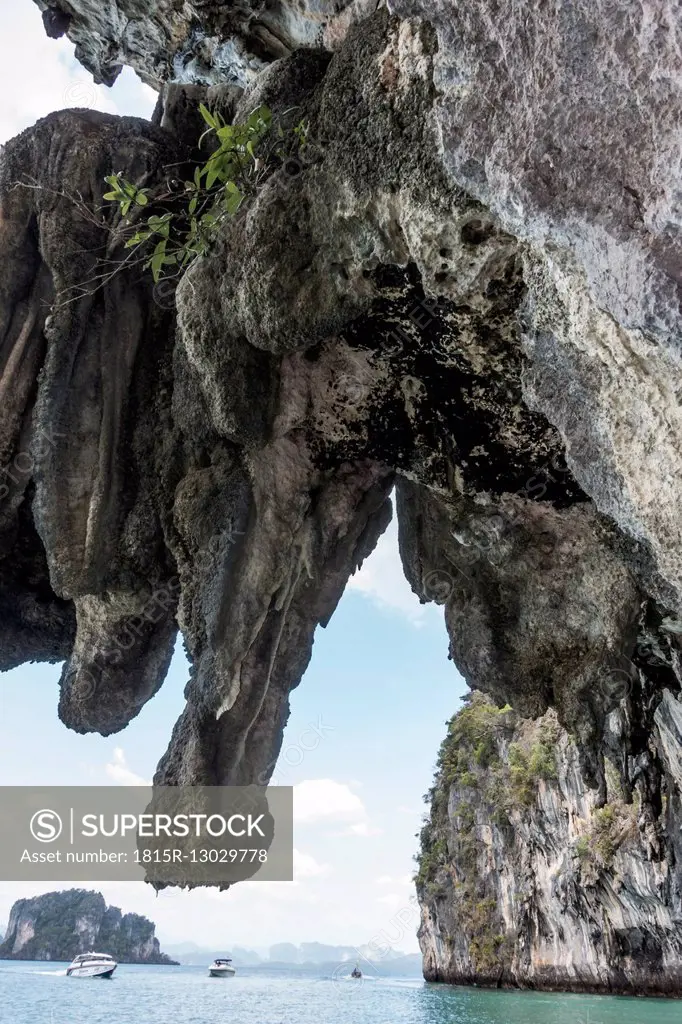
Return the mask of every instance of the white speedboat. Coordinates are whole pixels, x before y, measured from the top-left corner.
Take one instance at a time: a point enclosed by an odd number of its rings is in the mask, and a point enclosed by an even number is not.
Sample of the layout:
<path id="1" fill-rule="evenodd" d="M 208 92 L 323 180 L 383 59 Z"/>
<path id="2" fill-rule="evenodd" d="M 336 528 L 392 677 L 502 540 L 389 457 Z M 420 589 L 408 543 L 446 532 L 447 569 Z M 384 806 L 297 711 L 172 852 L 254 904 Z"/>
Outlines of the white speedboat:
<path id="1" fill-rule="evenodd" d="M 117 962 L 109 955 L 92 952 L 76 956 L 67 970 L 67 976 L 76 977 L 99 978 L 111 978 L 117 966 Z"/>
<path id="2" fill-rule="evenodd" d="M 236 974 L 236 970 L 232 965 L 231 959 L 227 958 L 215 959 L 209 967 L 209 977 L 228 977 Z"/>

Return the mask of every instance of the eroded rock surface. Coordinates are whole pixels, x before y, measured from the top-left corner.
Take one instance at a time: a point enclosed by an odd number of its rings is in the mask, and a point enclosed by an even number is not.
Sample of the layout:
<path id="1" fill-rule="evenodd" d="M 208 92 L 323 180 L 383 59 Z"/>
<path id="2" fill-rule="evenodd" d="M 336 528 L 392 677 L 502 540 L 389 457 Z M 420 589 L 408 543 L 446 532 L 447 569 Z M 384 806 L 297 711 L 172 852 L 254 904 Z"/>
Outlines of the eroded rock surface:
<path id="1" fill-rule="evenodd" d="M 280 0 L 266 4 L 227 4 L 218 0 L 166 0 L 152 4 L 147 0 L 111 0 L 105 4 L 95 0 L 35 0 L 43 14 L 46 30 L 53 38 L 66 34 L 76 45 L 76 55 L 98 82 L 113 84 L 124 65 L 131 65 L 144 80 L 156 88 L 170 80 L 186 83 L 219 84 L 232 81 L 243 86 L 254 79 L 268 64 L 300 47 L 321 46 L 325 26 L 346 8 L 354 6 L 350 0 L 306 0 L 302 3 Z"/>
<path id="2" fill-rule="evenodd" d="M 671 721 L 653 728 L 650 741 L 660 755 L 663 770 L 656 813 L 649 816 L 650 796 L 636 760 L 629 763 L 635 798 L 622 789 L 620 765 L 607 758 L 607 789 L 603 803 L 585 783 L 575 742 L 559 726 L 553 711 L 534 721 L 520 719 L 510 708 L 500 710 L 477 693 L 470 704 L 452 719 L 439 757 L 439 767 L 431 794 L 430 819 L 423 829 L 417 885 L 422 909 L 420 936 L 427 980 L 569 990 L 667 995 L 679 993 L 682 950 L 682 900 L 675 868 L 679 855 L 680 758 L 668 748 Z M 613 711 L 609 728 L 618 736 L 629 729 L 622 711 Z M 673 709 L 675 748 L 681 739 L 679 713 Z M 666 694 L 661 708 L 679 708 L 679 703 Z"/>
<path id="3" fill-rule="evenodd" d="M 61 716 L 75 729 L 120 729 L 159 687 L 168 666 L 176 633 L 174 596 L 169 596 L 159 616 L 138 634 L 129 631 L 130 622 L 172 577 L 173 565 L 164 555 L 160 522 L 150 499 L 156 483 L 148 473 L 160 366 L 169 353 L 171 319 L 151 300 L 151 289 L 136 270 L 123 269 L 98 289 L 99 279 L 122 254 L 101 212 L 104 174 L 120 161 L 140 180 L 157 172 L 174 151 L 167 138 L 146 122 L 83 111 L 53 115 L 7 146 L 2 165 L 2 246 L 8 254 L 2 269 L 2 547 L 1 589 L 9 611 L 2 622 L 4 668 L 28 659 L 67 661 L 62 676 Z"/>
<path id="4" fill-rule="evenodd" d="M 393 13 L 366 7 L 231 9 L 219 4 L 148 5 L 126 0 L 103 7 L 77 0 L 50 7 L 49 31 L 67 30 L 86 66 L 108 82 L 125 61 L 164 90 L 155 126 L 76 111 L 53 116 L 6 147 L 2 168 L 2 386 L 8 398 L 0 425 L 4 466 L 30 454 L 2 493 L 3 541 L 0 581 L 4 667 L 32 657 L 65 661 L 60 714 L 71 727 L 106 732 L 123 727 L 162 683 L 178 625 L 193 663 L 187 705 L 156 776 L 159 782 L 266 782 L 276 760 L 292 690 L 310 658 L 315 627 L 331 616 L 349 575 L 372 549 L 390 514 L 389 492 L 396 485 L 402 563 L 415 593 L 444 605 L 452 657 L 471 685 L 533 717 L 555 708 L 596 809 L 609 799 L 608 763 L 616 766 L 626 805 L 639 793 L 639 836 L 658 828 L 659 842 L 646 846 L 653 874 L 681 884 L 673 840 L 659 836 L 662 781 L 679 806 L 675 761 L 679 719 L 682 568 L 679 523 L 682 437 L 679 396 L 679 25 L 665 0 L 521 7 L 510 2 L 398 3 Z M 294 168 L 275 170 L 229 224 L 210 256 L 193 264 L 173 298 L 131 268 L 83 294 L 68 291 L 91 278 L 100 252 L 120 259 L 115 224 L 100 221 L 102 177 L 113 168 L 141 181 L 158 180 L 187 158 L 198 133 L 195 106 L 202 97 L 238 121 L 263 102 L 279 117 L 294 108 L 307 123 L 310 145 Z M 61 192 L 80 191 L 86 211 Z"/>

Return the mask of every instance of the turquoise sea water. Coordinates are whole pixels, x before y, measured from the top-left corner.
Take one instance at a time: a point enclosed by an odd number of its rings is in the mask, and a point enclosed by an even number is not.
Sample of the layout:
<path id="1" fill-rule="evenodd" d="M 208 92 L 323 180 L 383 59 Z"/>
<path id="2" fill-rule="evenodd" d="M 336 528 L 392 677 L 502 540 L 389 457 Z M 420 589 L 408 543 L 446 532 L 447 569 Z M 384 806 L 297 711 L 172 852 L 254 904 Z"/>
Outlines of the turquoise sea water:
<path id="1" fill-rule="evenodd" d="M 121 966 L 111 981 L 66 978 L 65 966 L 40 963 L 14 963 L 0 961 L 0 1021 L 15 1024 L 228 1024 L 645 1024 L 681 1024 L 682 1003 L 673 1001 L 489 991 L 429 985 L 413 980 L 382 980 L 359 982 L 322 978 L 266 975 L 245 970 L 232 979 L 210 979 L 203 967 L 170 968 Z"/>

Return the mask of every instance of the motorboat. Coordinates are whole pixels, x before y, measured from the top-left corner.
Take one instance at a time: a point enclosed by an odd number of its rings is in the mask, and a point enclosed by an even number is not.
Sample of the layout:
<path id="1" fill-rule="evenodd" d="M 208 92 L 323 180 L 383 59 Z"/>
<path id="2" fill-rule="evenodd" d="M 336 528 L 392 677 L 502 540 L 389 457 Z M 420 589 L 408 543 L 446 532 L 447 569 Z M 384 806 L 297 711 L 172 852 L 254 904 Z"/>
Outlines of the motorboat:
<path id="1" fill-rule="evenodd" d="M 351 973 L 350 977 L 354 979 L 361 979 L 363 976 L 360 970 L 357 965 L 356 965 Z"/>
<path id="2" fill-rule="evenodd" d="M 236 970 L 232 965 L 231 959 L 227 958 L 218 958 L 213 961 L 209 968 L 209 977 L 229 977 L 236 974 Z"/>
<path id="3" fill-rule="evenodd" d="M 74 977 L 101 978 L 111 978 L 117 966 L 117 962 L 108 954 L 91 952 L 76 956 L 67 970 L 67 976 Z"/>

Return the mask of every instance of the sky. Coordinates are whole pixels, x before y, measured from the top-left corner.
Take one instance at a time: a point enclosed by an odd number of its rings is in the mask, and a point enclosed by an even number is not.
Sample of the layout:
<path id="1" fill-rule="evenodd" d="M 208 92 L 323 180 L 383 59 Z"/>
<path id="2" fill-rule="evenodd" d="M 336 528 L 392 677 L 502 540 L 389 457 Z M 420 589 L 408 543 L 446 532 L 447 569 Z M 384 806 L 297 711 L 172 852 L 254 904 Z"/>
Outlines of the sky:
<path id="1" fill-rule="evenodd" d="M 158 896 L 144 883 L 89 883 L 123 911 L 147 914 L 156 924 L 160 943 L 195 942 L 202 946 L 229 949 L 235 945 L 264 949 L 273 943 L 314 941 L 358 946 L 377 938 L 407 952 L 417 952 L 413 875 L 418 832 L 424 812 L 423 795 L 431 784 L 436 756 L 449 718 L 458 708 L 466 686 L 447 657 L 448 643 L 440 608 L 420 605 L 404 579 L 398 555 L 396 523 L 392 523 L 374 553 L 352 579 L 329 627 L 317 631 L 312 661 L 299 688 L 292 695 L 292 711 L 273 781 L 295 787 L 295 878 L 293 882 L 244 882 L 226 892 L 166 890 Z M 67 730 L 57 719 L 59 666 L 29 665 L 7 673 L 0 681 L 0 785 L 134 785 L 150 780 L 183 705 L 189 666 L 179 647 L 163 688 L 126 729 L 114 737 L 81 736 Z M 28 0 L 0 0 L 0 144 L 53 110 L 76 106 L 149 117 L 157 95 L 126 69 L 113 88 L 94 85 L 90 75 L 74 60 L 72 44 L 46 38 L 38 9 Z M 0 882 L 0 929 L 16 899 L 67 886 Z"/>

